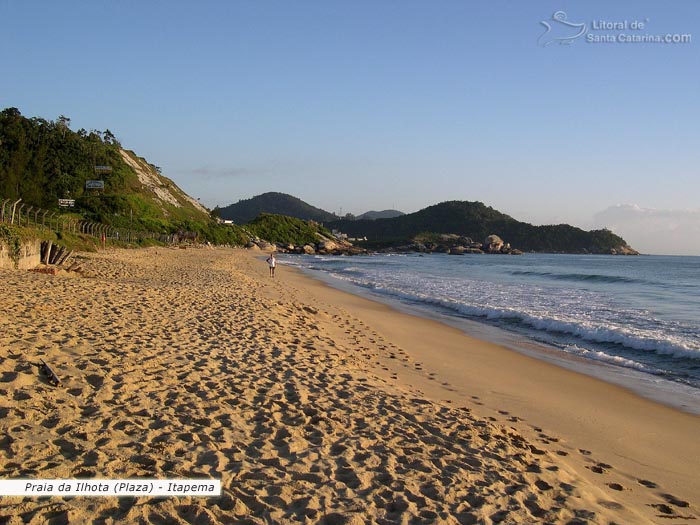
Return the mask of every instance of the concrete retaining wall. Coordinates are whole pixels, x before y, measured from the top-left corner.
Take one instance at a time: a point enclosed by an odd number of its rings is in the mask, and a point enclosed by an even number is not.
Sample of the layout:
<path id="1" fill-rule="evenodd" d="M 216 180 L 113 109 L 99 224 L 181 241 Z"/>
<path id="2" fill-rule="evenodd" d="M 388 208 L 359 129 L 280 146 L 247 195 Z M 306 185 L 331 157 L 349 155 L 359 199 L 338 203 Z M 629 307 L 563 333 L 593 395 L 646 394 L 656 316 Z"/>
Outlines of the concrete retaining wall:
<path id="1" fill-rule="evenodd" d="M 40 264 L 40 250 L 41 242 L 37 240 L 23 242 L 20 249 L 20 253 L 18 265 L 15 268 L 15 263 L 12 259 L 8 247 L 2 242 L 0 242 L 0 268 L 5 268 L 12 269 L 16 268 L 21 269 L 30 269 L 35 267 Z"/>

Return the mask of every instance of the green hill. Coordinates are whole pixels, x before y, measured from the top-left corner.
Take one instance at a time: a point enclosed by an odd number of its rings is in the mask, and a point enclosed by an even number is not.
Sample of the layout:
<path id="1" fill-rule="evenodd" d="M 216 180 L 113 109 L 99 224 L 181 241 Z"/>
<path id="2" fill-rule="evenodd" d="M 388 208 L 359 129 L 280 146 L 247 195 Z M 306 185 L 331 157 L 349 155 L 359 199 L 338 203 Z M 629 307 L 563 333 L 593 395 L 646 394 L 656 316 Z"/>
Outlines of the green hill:
<path id="1" fill-rule="evenodd" d="M 245 225 L 246 230 L 261 238 L 274 243 L 292 244 L 302 246 L 305 244 L 315 244 L 323 237 L 328 238 L 332 238 L 332 234 L 316 222 L 299 219 L 293 217 L 268 214 L 261 214 L 252 221 Z"/>
<path id="2" fill-rule="evenodd" d="M 405 214 L 401 211 L 389 209 L 388 210 L 376 211 L 369 211 L 364 213 L 360 215 L 355 218 L 357 220 L 374 220 L 384 218 L 392 218 L 402 216 Z"/>
<path id="3" fill-rule="evenodd" d="M 398 217 L 385 219 L 348 221 L 340 220 L 325 224 L 329 228 L 336 229 L 346 233 L 351 237 L 367 237 L 369 246 L 394 246 L 410 242 L 416 235 L 427 232 L 459 235 L 469 237 L 481 243 L 489 234 L 496 234 L 516 248 L 528 251 L 576 253 L 610 253 L 612 249 L 619 251 L 623 247 L 627 247 L 627 243 L 620 237 L 607 230 L 587 231 L 568 225 L 536 226 L 519 221 L 479 202 L 457 201 L 449 201 L 428 207 L 417 212 Z"/>
<path id="4" fill-rule="evenodd" d="M 263 213 L 288 216 L 304 220 L 310 220 L 319 222 L 335 221 L 338 217 L 333 214 L 313 206 L 297 198 L 287 194 L 275 192 L 268 192 L 249 199 L 246 199 L 222 208 L 215 208 L 214 213 L 224 219 L 232 220 L 238 224 L 248 223 Z"/>
<path id="5" fill-rule="evenodd" d="M 161 233 L 171 233 L 179 230 L 194 231 L 215 242 L 241 243 L 246 241 L 239 229 L 220 226 L 212 219 L 208 210 L 184 192 L 171 180 L 161 174 L 159 168 L 132 152 L 124 149 L 111 131 L 84 130 L 72 131 L 69 127 L 70 119 L 61 116 L 55 122 L 39 118 L 25 118 L 15 107 L 0 111 L 0 199 L 20 199 L 28 205 L 48 210 L 74 213 L 88 220 L 104 223 L 116 228 L 130 228 Z M 68 209 L 58 207 L 59 198 L 75 200 L 75 207 Z M 87 189 L 86 181 L 102 181 L 104 189 Z M 110 168 L 97 170 L 96 166 L 106 166 Z"/>

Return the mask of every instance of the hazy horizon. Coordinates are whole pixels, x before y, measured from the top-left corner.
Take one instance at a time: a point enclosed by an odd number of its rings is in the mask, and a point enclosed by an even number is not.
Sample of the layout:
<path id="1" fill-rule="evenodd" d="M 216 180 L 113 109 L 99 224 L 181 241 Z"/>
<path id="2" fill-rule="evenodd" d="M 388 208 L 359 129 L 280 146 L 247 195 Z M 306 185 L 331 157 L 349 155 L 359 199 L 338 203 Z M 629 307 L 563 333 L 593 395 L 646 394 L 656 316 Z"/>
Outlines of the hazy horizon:
<path id="1" fill-rule="evenodd" d="M 288 193 L 331 212 L 359 214 L 369 210 L 397 209 L 407 213 L 447 200 L 480 201 L 519 220 L 536 224 L 568 223 L 586 229 L 608 227 L 644 253 L 700 254 L 700 190 L 698 137 L 700 77 L 699 31 L 700 3 L 688 0 L 666 4 L 648 1 L 604 2 L 542 1 L 534 4 L 497 1 L 428 3 L 409 0 L 401 3 L 358 1 L 245 2 L 238 0 L 194 4 L 178 0 L 163 6 L 142 2 L 71 4 L 0 2 L 0 15 L 9 22 L 0 36 L 0 57 L 4 66 L 0 107 L 16 107 L 26 116 L 53 119 L 66 114 L 73 129 L 110 129 L 124 145 L 163 169 L 163 173 L 208 207 L 223 206 L 269 191 Z M 623 29 L 600 29 L 602 23 L 619 24 Z"/>

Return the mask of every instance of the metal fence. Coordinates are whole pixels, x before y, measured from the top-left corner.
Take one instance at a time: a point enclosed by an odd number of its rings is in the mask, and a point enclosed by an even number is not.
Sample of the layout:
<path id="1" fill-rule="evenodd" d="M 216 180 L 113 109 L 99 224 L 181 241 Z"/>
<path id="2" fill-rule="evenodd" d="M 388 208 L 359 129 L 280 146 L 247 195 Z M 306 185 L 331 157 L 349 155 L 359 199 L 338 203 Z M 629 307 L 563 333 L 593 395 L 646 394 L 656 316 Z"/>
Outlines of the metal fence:
<path id="1" fill-rule="evenodd" d="M 102 223 L 98 223 L 65 215 L 55 211 L 51 211 L 28 205 L 19 200 L 5 199 L 0 201 L 0 223 L 29 227 L 42 228 L 54 231 L 88 235 L 100 239 L 107 239 L 131 242 L 146 239 L 152 239 L 167 243 L 172 243 L 187 239 L 197 238 L 190 232 L 179 232 L 175 234 L 168 234 L 139 230 L 133 230 L 129 228 L 116 228 Z"/>

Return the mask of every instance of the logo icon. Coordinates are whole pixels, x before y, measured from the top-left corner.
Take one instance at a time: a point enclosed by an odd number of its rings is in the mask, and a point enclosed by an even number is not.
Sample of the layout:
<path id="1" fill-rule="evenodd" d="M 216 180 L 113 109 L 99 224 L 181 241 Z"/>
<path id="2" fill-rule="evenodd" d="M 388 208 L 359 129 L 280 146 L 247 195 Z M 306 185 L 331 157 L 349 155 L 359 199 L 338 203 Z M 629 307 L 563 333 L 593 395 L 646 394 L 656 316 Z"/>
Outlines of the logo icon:
<path id="1" fill-rule="evenodd" d="M 570 45 L 578 38 L 584 35 L 587 30 L 585 23 L 573 23 L 567 20 L 567 14 L 563 11 L 556 11 L 549 20 L 544 20 L 540 22 L 546 29 L 544 33 L 538 38 L 538 46 L 546 47 L 552 44 L 566 45 Z"/>

